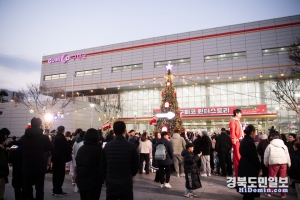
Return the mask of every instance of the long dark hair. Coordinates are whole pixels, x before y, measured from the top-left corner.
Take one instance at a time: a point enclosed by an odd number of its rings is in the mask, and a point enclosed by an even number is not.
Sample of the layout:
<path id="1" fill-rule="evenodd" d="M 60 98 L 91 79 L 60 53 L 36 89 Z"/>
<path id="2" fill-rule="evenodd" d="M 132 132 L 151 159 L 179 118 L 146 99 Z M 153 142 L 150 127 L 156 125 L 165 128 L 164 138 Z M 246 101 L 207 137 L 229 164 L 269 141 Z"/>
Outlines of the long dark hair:
<path id="1" fill-rule="evenodd" d="M 252 132 L 254 131 L 255 133 L 255 127 L 253 125 L 249 124 L 244 131 L 245 134 L 249 136 L 251 133 Z"/>
<path id="2" fill-rule="evenodd" d="M 266 149 L 266 148 L 269 144 L 270 143 L 268 139 L 263 139 L 265 140 L 262 140 L 259 142 L 262 148 L 265 149 Z"/>
<path id="3" fill-rule="evenodd" d="M 147 140 L 147 133 L 143 133 L 141 137 L 141 141 L 143 142 Z"/>

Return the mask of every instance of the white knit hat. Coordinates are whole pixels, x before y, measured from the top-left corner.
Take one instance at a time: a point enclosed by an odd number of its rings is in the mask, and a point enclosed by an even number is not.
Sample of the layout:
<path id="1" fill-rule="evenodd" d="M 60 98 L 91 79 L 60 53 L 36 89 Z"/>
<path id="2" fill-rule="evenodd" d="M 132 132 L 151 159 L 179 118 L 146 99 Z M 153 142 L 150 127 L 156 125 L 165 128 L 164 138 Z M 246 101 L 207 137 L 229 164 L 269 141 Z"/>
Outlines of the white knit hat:
<path id="1" fill-rule="evenodd" d="M 260 137 L 261 141 L 262 140 L 268 139 L 268 136 L 265 134 L 261 134 Z"/>

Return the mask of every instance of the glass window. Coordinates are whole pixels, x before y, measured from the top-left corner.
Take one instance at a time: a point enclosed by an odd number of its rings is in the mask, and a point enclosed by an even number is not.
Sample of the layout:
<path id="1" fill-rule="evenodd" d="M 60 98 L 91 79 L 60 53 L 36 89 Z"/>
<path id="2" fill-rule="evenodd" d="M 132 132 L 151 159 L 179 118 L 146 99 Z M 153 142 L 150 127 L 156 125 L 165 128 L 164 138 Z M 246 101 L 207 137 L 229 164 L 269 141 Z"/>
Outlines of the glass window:
<path id="1" fill-rule="evenodd" d="M 262 55 L 264 56 L 273 55 L 284 54 L 288 53 L 288 48 L 290 47 L 276 47 L 278 48 L 274 48 L 262 49 Z"/>
<path id="2" fill-rule="evenodd" d="M 122 66 L 112 67 L 112 73 L 126 71 L 128 71 L 142 69 L 142 64 L 132 64 L 134 65 L 130 65 Z"/>
<path id="3" fill-rule="evenodd" d="M 246 51 L 242 51 L 244 52 L 238 52 L 228 53 L 220 54 L 210 55 L 204 56 L 204 62 L 208 62 L 219 61 L 235 59 L 246 58 Z"/>
<path id="4" fill-rule="evenodd" d="M 75 71 L 76 77 L 79 76 L 84 76 L 84 71 L 77 71 L 76 73 Z"/>
<path id="5" fill-rule="evenodd" d="M 45 76 L 44 77 L 45 82 L 47 80 L 51 80 L 51 75 L 47 75 Z"/>
<path id="6" fill-rule="evenodd" d="M 102 69 L 94 69 L 93 72 L 93 74 L 101 74 Z"/>
<path id="7" fill-rule="evenodd" d="M 90 75 L 94 74 L 93 73 L 93 70 L 86 70 L 84 73 L 85 76 Z"/>
<path id="8" fill-rule="evenodd" d="M 182 65 L 190 64 L 190 58 L 182 58 L 180 59 L 171 60 L 163 61 L 158 61 L 154 62 L 154 68 L 164 67 L 170 63 L 172 65 L 177 65 L 175 66 Z"/>
<path id="9" fill-rule="evenodd" d="M 66 78 L 66 74 L 64 73 L 65 74 L 60 74 L 60 79 L 65 78 Z"/>
<path id="10" fill-rule="evenodd" d="M 57 75 L 52 75 L 51 78 L 52 80 L 57 79 L 59 79 L 59 74 L 55 74 Z"/>

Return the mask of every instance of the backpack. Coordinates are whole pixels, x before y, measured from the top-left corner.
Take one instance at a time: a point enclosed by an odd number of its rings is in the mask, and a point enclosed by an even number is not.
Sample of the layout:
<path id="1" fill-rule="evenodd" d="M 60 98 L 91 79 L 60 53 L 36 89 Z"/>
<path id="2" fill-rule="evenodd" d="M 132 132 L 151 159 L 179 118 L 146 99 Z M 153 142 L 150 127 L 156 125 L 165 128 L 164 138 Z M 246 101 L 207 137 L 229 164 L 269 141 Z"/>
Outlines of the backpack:
<path id="1" fill-rule="evenodd" d="M 156 148 L 155 155 L 155 159 L 158 160 L 164 160 L 166 159 L 166 155 L 167 153 L 166 148 L 164 144 L 158 144 Z"/>

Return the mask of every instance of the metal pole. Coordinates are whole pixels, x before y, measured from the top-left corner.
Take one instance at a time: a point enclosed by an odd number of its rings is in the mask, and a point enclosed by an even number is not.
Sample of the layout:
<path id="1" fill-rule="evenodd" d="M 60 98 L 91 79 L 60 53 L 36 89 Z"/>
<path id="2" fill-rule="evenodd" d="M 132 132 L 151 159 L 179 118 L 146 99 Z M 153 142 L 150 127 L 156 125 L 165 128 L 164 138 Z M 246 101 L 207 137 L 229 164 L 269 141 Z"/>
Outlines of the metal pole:
<path id="1" fill-rule="evenodd" d="M 92 107 L 91 120 L 90 128 L 94 127 L 93 126 L 93 118 L 94 108 Z"/>
<path id="2" fill-rule="evenodd" d="M 74 74 L 72 74 L 72 101 L 74 97 Z"/>

